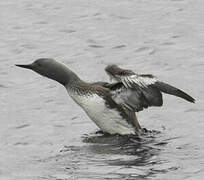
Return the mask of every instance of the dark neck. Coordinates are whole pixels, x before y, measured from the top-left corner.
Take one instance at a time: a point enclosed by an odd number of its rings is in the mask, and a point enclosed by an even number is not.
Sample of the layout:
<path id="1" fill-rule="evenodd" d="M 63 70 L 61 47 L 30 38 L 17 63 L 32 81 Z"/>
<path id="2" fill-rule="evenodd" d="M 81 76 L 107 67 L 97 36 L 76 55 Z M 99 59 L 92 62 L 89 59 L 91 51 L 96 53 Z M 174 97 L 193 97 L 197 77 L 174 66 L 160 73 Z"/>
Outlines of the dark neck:
<path id="1" fill-rule="evenodd" d="M 64 86 L 73 86 L 81 82 L 82 80 L 72 71 L 68 69 L 65 69 L 65 71 L 61 71 L 58 76 L 55 77 L 57 78 L 53 79 L 57 81 Z"/>
<path id="2" fill-rule="evenodd" d="M 64 65 L 60 63 L 55 62 L 55 63 L 49 70 L 41 72 L 38 72 L 38 70 L 35 71 L 42 75 L 49 78 L 54 80 L 58 82 L 64 86 L 73 86 L 73 85 L 78 83 L 82 81 L 76 74 Z"/>

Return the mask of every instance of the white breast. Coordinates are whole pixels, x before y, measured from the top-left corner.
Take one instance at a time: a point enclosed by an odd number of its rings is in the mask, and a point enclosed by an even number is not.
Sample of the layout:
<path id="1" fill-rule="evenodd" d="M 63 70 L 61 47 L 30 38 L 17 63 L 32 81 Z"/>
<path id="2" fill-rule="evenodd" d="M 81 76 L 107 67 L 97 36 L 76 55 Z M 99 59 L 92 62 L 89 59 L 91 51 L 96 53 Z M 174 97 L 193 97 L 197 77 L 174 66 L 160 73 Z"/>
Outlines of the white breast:
<path id="1" fill-rule="evenodd" d="M 135 130 L 133 126 L 132 125 L 127 123 L 127 122 L 120 114 L 116 109 L 111 109 L 106 107 L 104 99 L 99 96 L 96 94 L 92 94 L 87 96 L 83 95 L 79 95 L 72 91 L 69 91 L 69 89 L 67 89 L 68 93 L 77 104 L 82 107 L 87 114 L 95 123 L 102 131 L 112 134 L 122 134 L 120 135 L 129 134 L 135 134 Z"/>

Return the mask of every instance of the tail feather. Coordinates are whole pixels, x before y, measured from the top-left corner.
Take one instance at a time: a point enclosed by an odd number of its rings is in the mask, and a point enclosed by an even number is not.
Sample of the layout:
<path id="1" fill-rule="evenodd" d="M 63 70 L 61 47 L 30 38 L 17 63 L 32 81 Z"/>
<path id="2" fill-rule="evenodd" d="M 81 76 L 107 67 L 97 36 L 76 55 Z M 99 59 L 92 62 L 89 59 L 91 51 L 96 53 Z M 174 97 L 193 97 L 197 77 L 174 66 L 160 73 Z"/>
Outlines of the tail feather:
<path id="1" fill-rule="evenodd" d="M 168 94 L 174 95 L 178 97 L 182 98 L 190 102 L 194 103 L 195 101 L 196 100 L 189 95 L 181 90 L 170 85 L 162 82 L 157 81 L 159 82 L 157 82 L 153 85 L 158 88 L 161 91 Z"/>

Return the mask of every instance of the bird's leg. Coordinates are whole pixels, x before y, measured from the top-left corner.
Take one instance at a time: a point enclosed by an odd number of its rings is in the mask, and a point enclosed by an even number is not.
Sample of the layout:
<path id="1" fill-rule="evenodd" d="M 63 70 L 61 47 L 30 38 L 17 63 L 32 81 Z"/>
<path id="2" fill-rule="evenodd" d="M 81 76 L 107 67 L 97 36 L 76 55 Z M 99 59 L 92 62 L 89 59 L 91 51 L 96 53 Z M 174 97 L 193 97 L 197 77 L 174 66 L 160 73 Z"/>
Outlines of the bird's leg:
<path id="1" fill-rule="evenodd" d="M 137 134 L 140 135 L 142 129 L 137 118 L 136 114 L 133 112 L 134 116 L 133 114 L 133 123 L 135 127 L 136 131 Z"/>
<path id="2" fill-rule="evenodd" d="M 123 107 L 124 111 L 125 109 L 126 114 L 128 117 L 128 118 L 133 126 L 134 126 L 136 134 L 139 135 L 141 134 L 141 131 L 142 129 L 136 116 L 135 112 L 130 110 L 124 106 Z"/>

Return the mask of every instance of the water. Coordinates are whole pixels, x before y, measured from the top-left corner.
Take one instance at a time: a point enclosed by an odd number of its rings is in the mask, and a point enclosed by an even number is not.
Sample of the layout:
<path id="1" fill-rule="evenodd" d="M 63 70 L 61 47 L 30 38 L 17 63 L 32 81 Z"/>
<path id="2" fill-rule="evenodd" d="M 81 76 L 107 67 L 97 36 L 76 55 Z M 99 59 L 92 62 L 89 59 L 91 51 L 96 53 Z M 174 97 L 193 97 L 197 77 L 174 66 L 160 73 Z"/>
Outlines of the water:
<path id="1" fill-rule="evenodd" d="M 98 179 L 161 179 L 169 180 L 173 179 L 198 180 L 204 178 L 204 120 L 204 87 L 203 83 L 204 77 L 204 39 L 203 8 L 204 2 L 200 0 L 157 0 L 153 1 L 141 0 L 90 0 L 86 1 L 78 0 L 60 1 L 48 0 L 41 1 L 37 0 L 0 0 L 0 60 L 1 64 L 0 71 L 0 179 L 5 180 L 33 180 Z M 161 79 L 186 91 L 196 99 L 196 105 L 171 96 L 164 95 L 164 106 L 160 108 L 150 108 L 138 114 L 139 119 L 142 126 L 153 131 L 145 136 L 139 138 L 131 137 L 108 136 L 95 133 L 98 129 L 85 114 L 68 96 L 65 89 L 55 82 L 42 77 L 30 71 L 17 68 L 14 64 L 31 62 L 40 57 L 51 57 L 65 63 L 85 80 L 93 81 L 108 80 L 103 68 L 110 63 L 115 63 L 125 68 L 129 68 L 139 73 L 152 73 Z"/>

